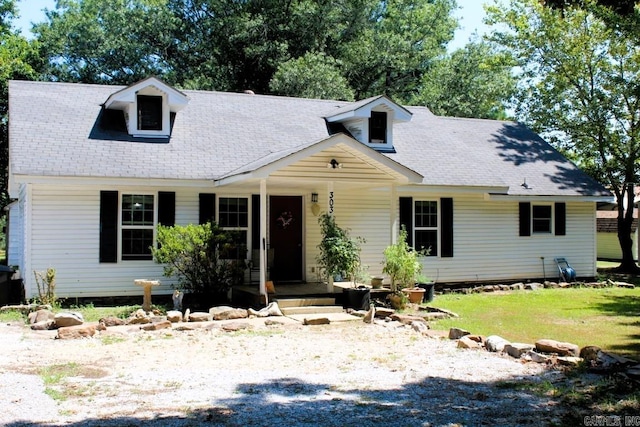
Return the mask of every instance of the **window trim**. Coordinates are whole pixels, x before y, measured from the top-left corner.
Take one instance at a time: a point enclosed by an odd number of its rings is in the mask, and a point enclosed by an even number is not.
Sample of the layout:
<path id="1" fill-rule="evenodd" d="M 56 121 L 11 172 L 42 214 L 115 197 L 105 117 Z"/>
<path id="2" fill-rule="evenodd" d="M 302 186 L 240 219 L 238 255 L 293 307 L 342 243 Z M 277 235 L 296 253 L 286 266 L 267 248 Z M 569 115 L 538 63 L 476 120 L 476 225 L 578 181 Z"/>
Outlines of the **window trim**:
<path id="1" fill-rule="evenodd" d="M 160 95 L 142 94 L 138 93 L 136 96 L 136 108 L 137 114 L 136 127 L 138 131 L 162 131 L 163 127 L 164 98 Z M 157 127 L 143 127 L 142 119 L 145 115 L 140 114 L 142 110 L 141 103 L 153 107 L 147 110 L 155 110 L 153 111 L 154 116 L 160 116 L 156 118 L 158 122 Z M 157 110 L 159 106 L 159 112 Z"/>
<path id="2" fill-rule="evenodd" d="M 170 133 L 170 109 L 168 103 L 168 99 L 166 94 L 159 91 L 153 90 L 153 88 L 146 88 L 135 93 L 135 101 L 129 105 L 127 117 L 127 121 L 128 133 L 134 137 L 151 138 L 168 137 Z M 160 129 L 139 129 L 139 115 L 138 99 L 140 96 L 149 97 L 157 97 L 161 98 L 161 125 Z"/>
<path id="3" fill-rule="evenodd" d="M 151 253 L 149 258 L 144 258 L 136 259 L 132 258 L 128 259 L 124 257 L 123 250 L 123 230 L 147 230 L 152 229 L 152 246 L 156 247 L 157 241 L 158 207 L 158 192 L 147 192 L 125 191 L 119 192 L 118 211 L 118 260 L 122 262 L 133 262 L 138 261 L 145 262 L 154 261 Z M 123 224 L 123 203 L 125 196 L 153 196 L 153 225 L 137 226 Z"/>
<path id="4" fill-rule="evenodd" d="M 244 247 L 248 250 L 245 258 L 249 256 L 250 243 L 251 235 L 250 237 L 251 223 L 251 197 L 244 195 L 220 195 L 216 197 L 215 204 L 215 216 L 218 226 L 223 230 L 236 231 L 245 233 Z M 247 215 L 247 226 L 222 226 L 220 219 L 220 215 L 222 211 L 220 207 L 220 202 L 226 199 L 243 199 L 246 201 Z"/>
<path id="5" fill-rule="evenodd" d="M 388 119 L 389 115 L 386 111 L 375 111 L 371 110 L 368 122 L 369 127 L 368 132 L 368 140 L 369 144 L 376 145 L 387 145 L 389 141 L 388 129 L 389 127 Z M 376 116 L 375 122 L 379 121 L 380 123 L 384 123 L 383 129 L 380 132 L 384 131 L 384 139 L 380 140 L 379 138 L 373 139 L 372 132 L 374 128 L 374 116 Z M 384 117 L 384 122 L 381 121 L 383 115 Z"/>
<path id="6" fill-rule="evenodd" d="M 530 204 L 530 225 L 531 235 L 545 236 L 550 235 L 555 235 L 555 204 L 551 202 L 536 202 Z M 536 207 L 549 207 L 550 209 L 548 218 L 536 217 L 534 216 L 534 212 Z M 539 221 L 544 220 L 548 220 L 549 224 L 549 231 L 536 231 L 534 226 L 536 219 Z"/>
<path id="7" fill-rule="evenodd" d="M 430 253 L 425 257 L 441 257 L 441 239 L 442 225 L 441 200 L 437 199 L 413 199 L 412 208 L 412 222 L 413 226 L 412 235 L 413 233 L 412 240 L 414 249 L 421 250 L 415 247 L 417 239 L 416 234 L 417 231 L 436 231 L 436 254 Z M 421 202 L 435 203 L 436 208 L 436 227 L 432 226 L 426 227 L 417 225 L 416 216 L 416 204 Z"/>

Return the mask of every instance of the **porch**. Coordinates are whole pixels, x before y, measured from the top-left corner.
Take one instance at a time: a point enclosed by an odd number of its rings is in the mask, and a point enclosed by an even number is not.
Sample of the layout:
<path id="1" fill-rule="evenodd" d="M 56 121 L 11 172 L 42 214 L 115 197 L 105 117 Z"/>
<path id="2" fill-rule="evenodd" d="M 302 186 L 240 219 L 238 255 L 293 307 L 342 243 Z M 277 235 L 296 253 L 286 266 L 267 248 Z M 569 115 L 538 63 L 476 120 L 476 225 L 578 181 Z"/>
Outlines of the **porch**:
<path id="1" fill-rule="evenodd" d="M 308 300 L 319 299 L 325 300 L 329 299 L 333 300 L 333 305 L 343 305 L 344 299 L 344 289 L 350 288 L 354 287 L 352 282 L 335 282 L 333 292 L 328 292 L 326 283 L 313 282 L 315 283 L 283 283 L 275 285 L 275 293 L 268 293 L 269 302 L 274 301 L 300 299 Z M 232 287 L 232 304 L 236 306 L 260 308 L 265 306 L 264 297 L 260 295 L 260 290 L 258 285 L 242 285 Z M 372 289 L 370 285 L 366 285 L 370 290 L 371 299 L 383 299 L 392 291 L 388 288 Z"/>

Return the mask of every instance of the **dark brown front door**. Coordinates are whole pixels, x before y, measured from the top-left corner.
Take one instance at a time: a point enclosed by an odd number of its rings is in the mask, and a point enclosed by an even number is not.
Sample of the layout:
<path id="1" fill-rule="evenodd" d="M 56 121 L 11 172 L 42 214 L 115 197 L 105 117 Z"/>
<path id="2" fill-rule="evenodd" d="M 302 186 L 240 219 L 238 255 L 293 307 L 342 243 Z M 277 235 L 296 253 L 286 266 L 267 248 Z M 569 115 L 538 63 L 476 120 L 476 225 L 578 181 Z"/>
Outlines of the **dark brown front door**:
<path id="1" fill-rule="evenodd" d="M 270 246 L 274 252 L 274 260 L 270 278 L 276 282 L 291 282 L 302 281 L 302 256 L 303 244 L 302 227 L 303 223 L 302 212 L 302 197 L 298 196 L 270 196 L 269 227 Z"/>

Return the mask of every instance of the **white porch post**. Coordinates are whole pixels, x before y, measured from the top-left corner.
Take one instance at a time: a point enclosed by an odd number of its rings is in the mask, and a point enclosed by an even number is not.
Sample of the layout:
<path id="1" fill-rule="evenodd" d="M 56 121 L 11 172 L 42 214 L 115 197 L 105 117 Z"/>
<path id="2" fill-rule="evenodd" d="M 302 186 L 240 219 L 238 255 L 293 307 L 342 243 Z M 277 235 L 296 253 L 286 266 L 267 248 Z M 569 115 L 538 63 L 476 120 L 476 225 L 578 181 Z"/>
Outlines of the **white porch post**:
<path id="1" fill-rule="evenodd" d="M 398 201 L 397 190 L 396 185 L 392 184 L 390 187 L 390 238 L 391 244 L 397 243 L 398 238 L 399 222 Z"/>
<path id="2" fill-rule="evenodd" d="M 334 188 L 333 181 L 327 181 L 327 213 L 332 216 L 334 215 L 334 211 L 335 207 L 334 205 L 335 201 L 334 196 Z M 327 293 L 333 293 L 334 291 L 333 279 L 333 275 L 329 274 L 327 280 Z"/>
<path id="3" fill-rule="evenodd" d="M 267 212 L 267 204 L 266 181 L 264 178 L 260 182 L 260 234 L 260 278 L 259 291 L 260 295 L 264 295 L 265 305 L 269 304 L 268 295 L 266 288 L 266 259 L 267 255 L 266 246 Z"/>

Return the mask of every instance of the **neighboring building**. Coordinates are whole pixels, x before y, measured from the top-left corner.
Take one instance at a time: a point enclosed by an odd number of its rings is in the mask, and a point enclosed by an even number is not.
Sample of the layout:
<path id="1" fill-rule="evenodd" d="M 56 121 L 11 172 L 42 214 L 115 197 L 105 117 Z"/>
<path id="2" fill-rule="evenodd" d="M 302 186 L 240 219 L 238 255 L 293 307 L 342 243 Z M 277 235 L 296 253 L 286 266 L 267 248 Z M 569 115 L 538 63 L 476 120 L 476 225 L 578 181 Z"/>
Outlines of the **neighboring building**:
<path id="1" fill-rule="evenodd" d="M 437 117 L 424 107 L 402 107 L 383 95 L 354 103 L 244 94 L 197 91 L 179 91 L 152 77 L 127 87 L 16 81 L 9 82 L 10 196 L 16 200 L 10 207 L 8 262 L 21 268 L 28 298 L 36 293 L 32 272 L 54 267 L 57 271 L 57 294 L 61 297 L 114 296 L 141 294 L 132 281 L 139 278 L 161 279 L 163 285 L 153 293 L 170 293 L 172 284 L 152 260 L 148 247 L 153 244 L 157 224 L 189 224 L 215 219 L 221 226 L 243 231 L 250 252 L 267 246 L 273 252 L 272 278 L 277 282 L 317 281 L 315 258 L 320 237 L 316 213 L 331 210 L 339 225 L 366 239 L 361 256 L 373 275 L 381 273 L 384 248 L 397 238 L 400 223 L 406 225 L 412 245 L 431 248 L 430 256 L 423 258 L 424 274 L 439 282 L 486 281 L 557 277 L 554 257 L 566 257 L 581 278 L 596 274 L 596 202 L 611 201 L 610 193 L 564 158 L 545 141 L 521 124 L 501 121 Z M 264 273 L 259 288 L 264 291 Z"/>
<path id="2" fill-rule="evenodd" d="M 597 210 L 597 258 L 603 260 L 618 261 L 622 259 L 622 253 L 618 237 L 618 213 L 616 203 L 599 203 Z M 639 258 L 638 239 L 640 236 L 638 229 L 638 197 L 640 194 L 640 187 L 634 187 L 635 201 L 635 208 L 633 214 L 634 219 L 632 224 L 631 237 L 633 241 L 632 251 L 636 262 Z"/>

